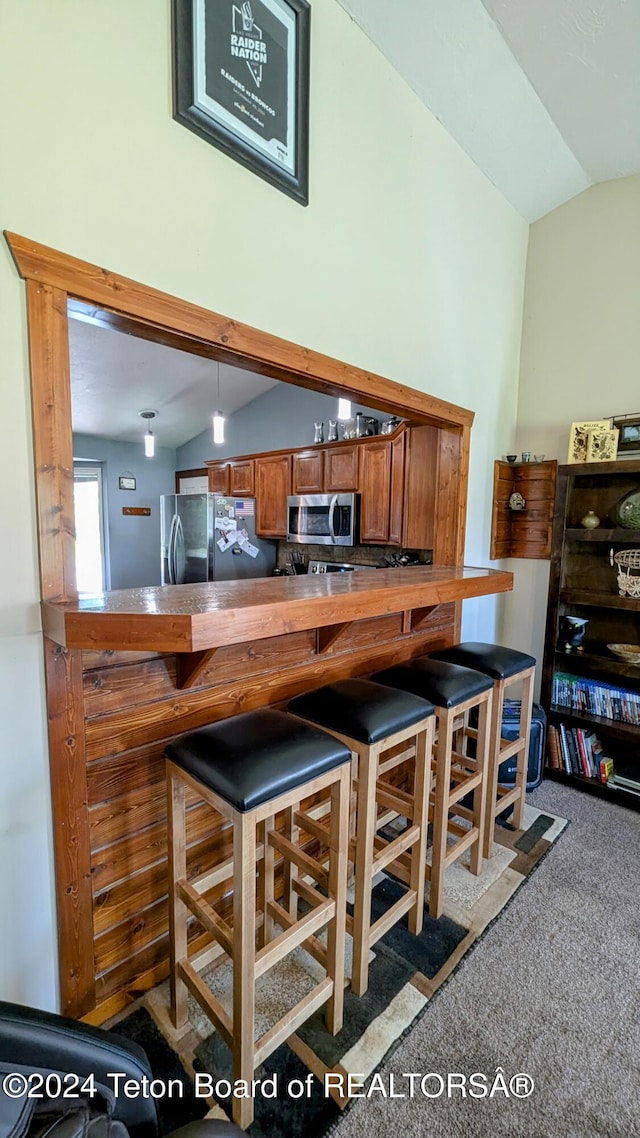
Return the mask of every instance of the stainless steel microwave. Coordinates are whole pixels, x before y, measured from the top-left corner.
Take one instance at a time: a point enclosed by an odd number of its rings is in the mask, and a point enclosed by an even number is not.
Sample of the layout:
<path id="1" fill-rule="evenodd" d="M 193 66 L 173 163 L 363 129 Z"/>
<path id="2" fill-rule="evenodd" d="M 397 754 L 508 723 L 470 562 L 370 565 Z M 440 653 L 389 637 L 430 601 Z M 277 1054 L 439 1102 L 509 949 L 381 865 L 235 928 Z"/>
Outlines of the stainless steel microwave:
<path id="1" fill-rule="evenodd" d="M 356 497 L 355 493 L 341 493 L 339 494 L 319 494 L 288 497 L 287 524 L 287 540 L 292 543 L 338 546 L 352 546 L 357 542 Z"/>

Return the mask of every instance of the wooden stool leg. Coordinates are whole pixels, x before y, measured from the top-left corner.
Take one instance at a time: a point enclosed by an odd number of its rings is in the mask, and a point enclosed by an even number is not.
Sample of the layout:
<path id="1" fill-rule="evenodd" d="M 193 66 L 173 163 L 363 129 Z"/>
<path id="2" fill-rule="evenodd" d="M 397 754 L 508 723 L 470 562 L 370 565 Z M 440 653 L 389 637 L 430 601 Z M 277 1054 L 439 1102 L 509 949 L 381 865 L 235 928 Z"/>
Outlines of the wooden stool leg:
<path id="1" fill-rule="evenodd" d="M 328 929 L 327 956 L 327 972 L 334 982 L 334 992 L 326 1008 L 325 1020 L 327 1028 L 334 1036 L 343 1026 L 344 996 L 344 960 L 345 954 L 348 847 L 350 822 L 351 765 L 341 770 L 339 781 L 333 784 L 331 791 L 330 842 L 330 859 L 328 888 L 329 896 L 336 900 L 336 914 Z"/>
<path id="2" fill-rule="evenodd" d="M 414 806 L 411 822 L 420 828 L 420 837 L 411 850 L 410 888 L 416 892 L 416 902 L 408 915 L 408 926 L 411 933 L 416 936 L 422 931 L 424 916 L 425 869 L 427 842 L 428 814 L 428 805 L 433 737 L 433 716 L 428 722 L 426 729 L 415 737 L 415 751 L 413 789 Z"/>
<path id="3" fill-rule="evenodd" d="M 352 989 L 356 995 L 364 995 L 368 986 L 369 933 L 371 920 L 372 871 L 376 814 L 377 748 L 363 746 L 359 753 L 358 771 L 356 860 L 354 917 L 353 924 L 353 964 Z"/>
<path id="4" fill-rule="evenodd" d="M 516 776 L 516 786 L 520 789 L 520 794 L 514 805 L 513 822 L 515 829 L 521 829 L 523 824 L 529 754 L 535 671 L 532 667 L 524 677 L 521 698 L 521 707 L 519 725 L 519 736 L 524 739 L 522 752 L 518 756 Z"/>
<path id="5" fill-rule="evenodd" d="M 491 734 L 493 694 L 491 690 L 478 706 L 478 728 L 476 758 L 476 769 L 482 772 L 481 782 L 473 791 L 473 824 L 478 830 L 478 837 L 471 848 L 470 859 L 470 871 L 478 877 L 482 870 L 485 830 L 487 818 L 487 775 L 491 765 Z M 490 831 L 492 841 L 493 829 L 493 816 Z"/>
<path id="6" fill-rule="evenodd" d="M 437 760 L 435 798 L 433 826 L 432 863 L 431 867 L 429 912 L 431 916 L 437 919 L 441 916 L 443 907 L 442 896 L 443 892 L 444 862 L 446 855 L 448 823 L 448 813 L 447 804 L 449 799 L 454 710 L 439 708 L 437 713 L 438 717 L 438 736 L 436 752 Z"/>
<path id="7" fill-rule="evenodd" d="M 486 810 L 484 828 L 483 856 L 488 859 L 492 855 L 496 807 L 498 779 L 498 771 L 500 763 L 501 732 L 503 713 L 505 682 L 501 681 L 494 682 L 491 718 L 489 751 L 486 772 Z"/>
<path id="8" fill-rule="evenodd" d="M 285 858 L 284 869 L 284 881 L 283 906 L 294 920 L 297 920 L 298 910 L 298 895 L 295 891 L 293 885 L 294 880 L 297 875 L 297 866 Z M 299 828 L 295 826 L 293 821 L 294 813 L 294 808 L 290 807 L 284 810 L 284 824 L 283 835 L 294 844 L 298 845 Z"/>
<path id="9" fill-rule="evenodd" d="M 175 1028 L 183 1027 L 187 1019 L 187 988 L 178 975 L 178 963 L 187 959 L 187 908 L 177 893 L 176 881 L 186 880 L 186 841 L 185 786 L 183 781 L 174 775 L 169 767 L 167 774 L 168 851 L 169 857 L 169 894 L 170 968 L 171 1018 Z"/>
<path id="10" fill-rule="evenodd" d="M 262 840 L 264 855 L 261 863 L 260 878 L 260 906 L 263 916 L 263 921 L 259 934 L 259 943 L 262 948 L 274 938 L 274 922 L 269 909 L 269 902 L 274 900 L 274 879 L 275 851 L 272 845 L 268 840 L 268 834 L 274 829 L 275 819 L 271 815 L 262 824 Z"/>
<path id="11" fill-rule="evenodd" d="M 235 816 L 233 840 L 234 851 L 233 943 L 233 1079 L 251 1082 L 254 1073 L 255 983 L 256 920 L 255 915 L 256 891 L 256 824 L 251 816 L 239 814 Z M 233 1120 L 245 1130 L 254 1118 L 254 1099 L 235 1098 L 232 1107 Z"/>

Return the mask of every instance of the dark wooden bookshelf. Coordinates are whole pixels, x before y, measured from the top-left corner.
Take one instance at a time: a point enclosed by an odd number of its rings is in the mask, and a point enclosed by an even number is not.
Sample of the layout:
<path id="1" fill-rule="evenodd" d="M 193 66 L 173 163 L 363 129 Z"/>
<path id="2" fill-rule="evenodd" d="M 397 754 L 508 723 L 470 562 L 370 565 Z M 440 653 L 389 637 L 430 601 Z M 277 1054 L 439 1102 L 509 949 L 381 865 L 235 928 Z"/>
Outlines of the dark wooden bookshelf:
<path id="1" fill-rule="evenodd" d="M 541 698 L 551 725 L 587 729 L 595 733 L 603 745 L 605 755 L 613 759 L 616 772 L 629 774 L 640 779 L 640 726 L 551 704 L 553 677 L 562 672 L 634 692 L 640 691 L 640 668 L 610 653 L 608 643 L 627 643 L 640 646 L 640 600 L 619 595 L 616 569 L 610 565 L 610 549 L 640 548 L 640 531 L 621 528 L 615 524 L 615 505 L 632 490 L 640 490 L 640 460 L 558 466 Z M 640 796 L 564 770 L 550 767 L 547 760 L 546 773 L 548 777 L 634 809 L 640 809 Z M 581 651 L 565 651 L 560 640 L 561 621 L 564 616 L 584 617 L 589 621 Z M 590 509 L 600 517 L 600 525 L 594 529 L 581 528 L 580 520 Z"/>

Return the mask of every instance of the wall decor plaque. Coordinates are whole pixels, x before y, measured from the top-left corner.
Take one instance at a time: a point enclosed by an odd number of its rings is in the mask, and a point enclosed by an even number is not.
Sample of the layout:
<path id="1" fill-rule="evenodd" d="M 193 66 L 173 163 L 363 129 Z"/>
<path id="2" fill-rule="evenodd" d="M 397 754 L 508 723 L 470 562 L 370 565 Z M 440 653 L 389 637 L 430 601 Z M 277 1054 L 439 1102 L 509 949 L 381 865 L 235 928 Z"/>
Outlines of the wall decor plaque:
<path id="1" fill-rule="evenodd" d="M 174 112 L 175 119 L 304 205 L 308 204 L 308 133 L 310 6 L 307 0 L 173 0 Z"/>

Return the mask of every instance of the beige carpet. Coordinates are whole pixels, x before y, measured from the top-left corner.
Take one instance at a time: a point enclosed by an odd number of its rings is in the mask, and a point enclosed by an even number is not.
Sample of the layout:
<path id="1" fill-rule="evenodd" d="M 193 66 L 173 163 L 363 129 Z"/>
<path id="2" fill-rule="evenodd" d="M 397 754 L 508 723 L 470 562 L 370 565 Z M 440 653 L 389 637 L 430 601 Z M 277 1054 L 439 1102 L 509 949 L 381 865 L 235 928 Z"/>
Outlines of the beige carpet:
<path id="1" fill-rule="evenodd" d="M 521 1138 L 635 1138 L 640 1135 L 640 815 L 554 783 L 546 783 L 528 798 L 535 807 L 572 819 L 570 827 L 496 923 L 469 954 L 451 980 L 432 998 L 432 1006 L 385 1064 L 381 1080 L 388 1090 L 394 1074 L 397 1089 L 408 1090 L 404 1072 L 486 1074 L 490 1087 L 497 1068 L 502 1067 L 507 1081 L 520 1071 L 532 1075 L 536 1086 L 527 1099 L 508 1098 L 498 1089 L 492 1098 L 463 1098 L 459 1090 L 437 1098 L 383 1098 L 379 1093 L 358 1103 L 339 1121 L 334 1138 L 396 1138 Z M 425 1085 L 432 1094 L 441 1086 L 434 1078 Z"/>

